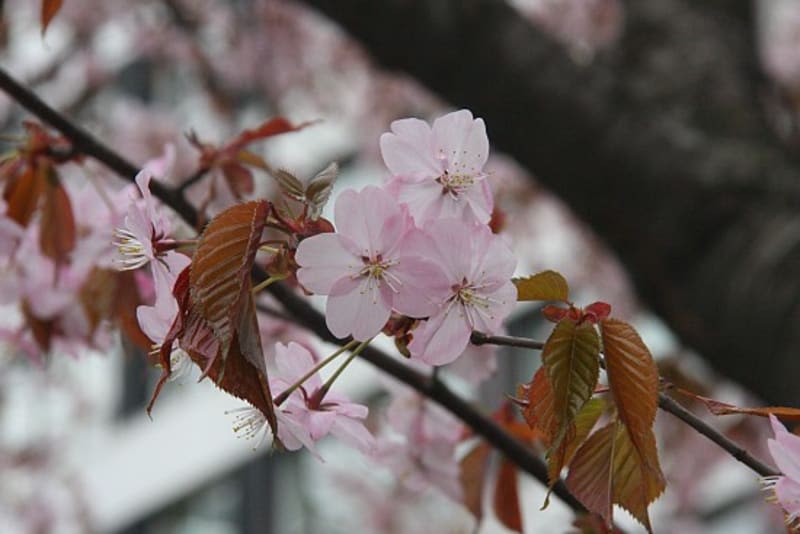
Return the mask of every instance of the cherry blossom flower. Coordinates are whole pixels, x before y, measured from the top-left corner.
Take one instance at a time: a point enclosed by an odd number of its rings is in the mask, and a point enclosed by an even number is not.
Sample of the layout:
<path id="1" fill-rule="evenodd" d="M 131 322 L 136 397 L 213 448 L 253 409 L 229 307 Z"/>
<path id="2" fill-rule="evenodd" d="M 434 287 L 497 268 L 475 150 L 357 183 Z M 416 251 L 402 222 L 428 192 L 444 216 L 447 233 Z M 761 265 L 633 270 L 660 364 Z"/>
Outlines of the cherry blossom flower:
<path id="1" fill-rule="evenodd" d="M 484 225 L 468 224 L 456 219 L 439 220 L 424 236 L 416 236 L 412 246 L 426 257 L 433 259 L 441 266 L 447 277 L 445 286 L 437 286 L 430 294 L 439 297 L 439 308 L 429 319 L 414 331 L 414 337 L 409 347 L 412 356 L 432 365 L 443 365 L 453 361 L 466 349 L 472 330 L 492 334 L 497 333 L 516 302 L 516 289 L 510 280 L 517 261 L 503 238 L 494 234 Z"/>
<path id="2" fill-rule="evenodd" d="M 153 269 L 155 293 L 155 304 L 151 306 L 139 306 L 136 312 L 138 323 L 142 330 L 153 343 L 153 352 L 159 351 L 164 340 L 179 311 L 179 306 L 172 293 L 175 281 L 182 270 L 190 264 L 191 260 L 186 256 L 171 251 L 161 260 L 161 267 Z M 174 380 L 186 375 L 191 370 L 191 361 L 188 354 L 175 344 L 170 356 L 171 372 L 169 380 Z"/>
<path id="3" fill-rule="evenodd" d="M 439 218 L 465 218 L 487 223 L 490 219 L 493 206 L 492 195 L 483 168 L 488 158 L 489 146 L 483 119 L 474 119 L 469 110 L 460 110 L 439 118 L 430 126 L 424 121 L 412 118 L 395 121 L 391 124 L 392 133 L 384 133 L 380 139 L 381 152 L 385 163 L 393 176 L 389 186 L 398 196 L 400 202 L 407 204 L 417 225 L 422 226 L 425 222 Z"/>
<path id="4" fill-rule="evenodd" d="M 768 447 L 773 459 L 783 475 L 764 478 L 764 484 L 765 488 L 773 491 L 774 498 L 783 509 L 786 515 L 786 521 L 787 525 L 795 524 L 800 518 L 800 437 L 789 432 L 774 415 L 770 415 L 770 420 L 775 437 L 768 440 Z"/>
<path id="5" fill-rule="evenodd" d="M 378 462 L 390 468 L 410 490 L 421 491 L 433 486 L 458 502 L 461 498 L 461 486 L 459 480 L 460 469 L 455 454 L 455 449 L 461 438 L 463 428 L 459 421 L 440 407 L 430 402 L 415 392 L 403 388 L 395 392 L 393 400 L 387 412 L 387 420 L 389 426 L 378 440 L 375 456 Z"/>
<path id="6" fill-rule="evenodd" d="M 125 228 L 119 228 L 115 230 L 115 243 L 121 256 L 117 259 L 120 270 L 130 270 L 139 268 L 153 261 L 162 254 L 161 243 L 171 231 L 171 226 L 169 220 L 157 210 L 149 186 L 151 180 L 156 176 L 163 177 L 167 172 L 171 161 L 174 157 L 174 149 L 168 148 L 165 155 L 161 158 L 150 161 L 145 166 L 136 176 L 135 181 L 142 199 L 132 198 L 125 221 Z"/>
<path id="7" fill-rule="evenodd" d="M 374 438 L 364 426 L 363 420 L 368 416 L 368 407 L 350 401 L 347 397 L 334 391 L 327 391 L 321 399 L 320 394 L 323 390 L 323 381 L 318 373 L 314 373 L 305 380 L 302 385 L 290 393 L 276 409 L 278 424 L 278 437 L 287 450 L 297 450 L 304 446 L 316 454 L 314 443 L 329 434 L 368 455 L 374 448 Z M 316 364 L 311 353 L 299 343 L 290 342 L 288 346 L 278 343 L 275 347 L 276 371 L 270 379 L 270 388 L 276 399 L 306 375 Z M 265 417 L 256 408 L 245 408 L 237 418 L 235 427 L 244 437 L 252 437 L 267 430 Z"/>
<path id="8" fill-rule="evenodd" d="M 297 272 L 298 281 L 309 290 L 328 297 L 326 312 L 327 326 L 334 335 L 341 338 L 351 335 L 358 340 L 366 340 L 378 334 L 389 319 L 392 309 L 413 317 L 425 317 L 435 309 L 428 289 L 446 282 L 440 268 L 404 245 L 406 235 L 412 230 L 411 221 L 407 213 L 388 192 L 376 187 L 367 187 L 360 192 L 346 191 L 340 194 L 335 204 L 335 218 L 337 233 L 318 234 L 302 241 L 297 249 L 296 260 L 301 267 Z"/>

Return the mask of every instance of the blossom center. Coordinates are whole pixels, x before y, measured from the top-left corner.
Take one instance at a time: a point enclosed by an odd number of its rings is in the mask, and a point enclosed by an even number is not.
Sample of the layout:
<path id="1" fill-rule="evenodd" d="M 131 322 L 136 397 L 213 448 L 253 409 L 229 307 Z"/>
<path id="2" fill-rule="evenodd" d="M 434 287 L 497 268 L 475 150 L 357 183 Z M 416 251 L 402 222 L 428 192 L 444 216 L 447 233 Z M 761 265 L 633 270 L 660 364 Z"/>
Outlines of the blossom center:
<path id="1" fill-rule="evenodd" d="M 363 267 L 354 275 L 354 278 L 363 277 L 368 277 L 368 287 L 370 290 L 384 282 L 394 293 L 398 293 L 403 282 L 389 270 L 400 262 L 396 260 L 383 259 L 382 255 L 378 254 L 373 258 L 366 256 L 362 256 Z"/>
<path id="2" fill-rule="evenodd" d="M 465 173 L 451 173 L 446 169 L 443 174 L 436 178 L 437 182 L 442 185 L 442 194 L 450 195 L 452 198 L 457 199 L 458 195 L 467 191 L 475 184 L 476 178 L 473 174 Z"/>
<path id="3" fill-rule="evenodd" d="M 120 254 L 121 258 L 115 258 L 115 262 L 120 265 L 120 270 L 132 270 L 144 266 L 149 260 L 143 243 L 131 232 L 125 229 L 119 228 L 114 229 L 114 239 L 113 243 L 117 248 Z"/>

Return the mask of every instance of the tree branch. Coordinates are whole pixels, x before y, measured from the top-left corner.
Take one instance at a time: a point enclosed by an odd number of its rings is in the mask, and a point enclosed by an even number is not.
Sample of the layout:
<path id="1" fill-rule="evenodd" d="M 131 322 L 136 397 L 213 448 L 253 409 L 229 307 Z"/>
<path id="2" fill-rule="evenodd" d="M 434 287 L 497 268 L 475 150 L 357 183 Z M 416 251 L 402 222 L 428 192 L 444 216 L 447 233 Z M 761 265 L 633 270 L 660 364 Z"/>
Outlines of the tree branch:
<path id="1" fill-rule="evenodd" d="M 693 414 L 673 399 L 662 392 L 659 392 L 658 401 L 658 406 L 663 410 L 670 413 L 719 446 L 733 457 L 763 477 L 780 475 L 781 473 L 755 457 L 746 450 Z M 527 338 L 512 336 L 488 336 L 479 332 L 473 332 L 472 341 L 476 344 L 487 344 L 541 350 L 546 343 Z M 605 362 L 601 357 L 601 366 L 605 369 Z"/>
<path id="2" fill-rule="evenodd" d="M 626 1 L 625 30 L 617 47 L 600 55 L 589 65 L 576 65 L 556 43 L 537 30 L 505 2 L 494 0 L 438 0 L 434 2 L 399 0 L 303 0 L 338 23 L 362 43 L 382 66 L 405 71 L 454 105 L 466 107 L 486 120 L 493 144 L 513 156 L 562 199 L 613 247 L 628 269 L 641 297 L 663 317 L 684 343 L 698 350 L 716 369 L 777 404 L 800 403 L 800 391 L 788 377 L 800 376 L 800 261 L 800 164 L 776 139 L 763 117 L 761 79 L 755 74 L 753 41 L 744 17 L 721 16 L 711 3 L 662 0 L 656 2 Z"/>
<path id="3" fill-rule="evenodd" d="M 531 450 L 438 381 L 434 382 L 408 366 L 370 345 L 361 354 L 362 358 L 444 407 L 471 428 L 521 469 L 546 485 L 548 478 L 546 465 Z M 95 158 L 125 179 L 132 181 L 138 172 L 136 167 L 82 129 L 76 126 L 10 77 L 4 70 L 0 68 L 0 87 L 29 111 L 61 132 L 84 154 Z M 323 315 L 310 306 L 306 300 L 289 287 L 281 283 L 271 284 L 268 289 L 284 306 L 297 322 L 328 342 L 343 345 L 348 341 L 335 338 L 328 330 Z M 198 220 L 198 212 L 181 196 L 155 182 L 151 182 L 152 193 L 192 225 Z M 566 488 L 562 481 L 554 486 L 553 492 L 576 513 L 585 513 L 586 509 Z M 260 272 L 257 276 L 264 278 L 266 273 Z"/>

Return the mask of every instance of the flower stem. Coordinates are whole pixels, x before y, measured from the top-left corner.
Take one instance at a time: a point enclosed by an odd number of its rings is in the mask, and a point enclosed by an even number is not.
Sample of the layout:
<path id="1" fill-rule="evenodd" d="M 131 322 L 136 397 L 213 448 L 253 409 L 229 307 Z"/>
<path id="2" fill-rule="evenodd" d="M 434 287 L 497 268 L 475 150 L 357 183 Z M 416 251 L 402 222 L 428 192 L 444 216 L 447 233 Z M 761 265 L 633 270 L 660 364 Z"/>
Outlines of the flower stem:
<path id="1" fill-rule="evenodd" d="M 345 361 L 312 396 L 308 403 L 310 407 L 318 408 L 321 404 L 325 396 L 333 384 L 350 363 L 367 347 L 374 337 L 360 343 L 352 352 Z M 353 339 L 348 345 L 356 342 Z"/>
<path id="2" fill-rule="evenodd" d="M 297 389 L 302 386 L 305 381 L 318 372 L 341 354 L 355 346 L 359 342 L 355 340 L 352 340 L 341 347 L 333 353 L 313 366 L 308 372 L 288 388 L 273 399 L 273 403 L 275 406 L 279 406 Z"/>
<path id="3" fill-rule="evenodd" d="M 280 281 L 286 278 L 289 275 L 284 274 L 271 276 L 265 280 L 253 287 L 250 291 L 254 294 L 258 292 L 272 284 L 272 283 Z"/>

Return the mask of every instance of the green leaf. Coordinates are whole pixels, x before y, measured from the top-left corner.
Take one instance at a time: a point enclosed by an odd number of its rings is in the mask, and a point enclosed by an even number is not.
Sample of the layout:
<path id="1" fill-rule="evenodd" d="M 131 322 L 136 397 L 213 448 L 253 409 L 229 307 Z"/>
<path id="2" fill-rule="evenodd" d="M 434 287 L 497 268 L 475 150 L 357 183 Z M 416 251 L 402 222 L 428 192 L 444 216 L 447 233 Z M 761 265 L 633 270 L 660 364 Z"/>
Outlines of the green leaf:
<path id="1" fill-rule="evenodd" d="M 665 483 L 659 466 L 654 435 L 651 431 L 639 436 L 639 446 L 635 445 L 629 430 L 621 420 L 610 423 L 596 432 L 578 449 L 572 462 L 566 482 L 568 488 L 589 510 L 602 516 L 610 528 L 613 520 L 613 504 L 618 504 L 627 510 L 650 531 L 652 531 L 647 511 L 648 506 L 664 491 Z"/>
<path id="2" fill-rule="evenodd" d="M 577 324 L 573 320 L 565 319 L 557 324 L 544 346 L 542 353 L 542 359 L 553 394 L 553 406 L 556 428 L 550 430 L 550 436 L 556 447 L 571 431 L 575 417 L 593 393 L 599 376 L 599 363 L 600 341 L 594 326 L 588 322 Z"/>
<path id="3" fill-rule="evenodd" d="M 607 407 L 605 399 L 599 397 L 588 400 L 574 419 L 574 430 L 569 439 L 563 439 L 558 447 L 553 448 L 547 455 L 548 465 L 548 479 L 551 486 L 558 480 L 562 469 L 569 464 L 578 448 L 586 439 Z"/>
<path id="4" fill-rule="evenodd" d="M 558 301 L 567 302 L 569 295 L 569 288 L 567 282 L 562 275 L 555 271 L 549 270 L 524 278 L 514 279 L 518 294 L 517 301 Z"/>
<path id="5" fill-rule="evenodd" d="M 651 432 L 657 408 L 658 396 L 658 370 L 649 351 L 633 327 L 622 321 L 614 319 L 606 319 L 600 322 L 609 386 L 620 417 L 630 431 L 633 443 L 644 451 L 648 445 L 643 442 Z"/>

